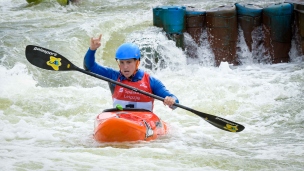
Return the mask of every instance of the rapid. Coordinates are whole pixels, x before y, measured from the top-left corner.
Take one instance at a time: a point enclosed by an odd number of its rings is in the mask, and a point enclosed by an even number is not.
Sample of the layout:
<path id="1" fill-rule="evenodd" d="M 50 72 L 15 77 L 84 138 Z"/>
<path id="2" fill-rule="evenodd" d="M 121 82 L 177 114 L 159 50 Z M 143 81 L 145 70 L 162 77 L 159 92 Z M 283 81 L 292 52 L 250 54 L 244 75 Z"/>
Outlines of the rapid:
<path id="1" fill-rule="evenodd" d="M 226 0 L 202 1 L 162 0 L 155 1 L 133 0 L 84 0 L 76 5 L 61 6 L 54 0 L 46 0 L 37 5 L 30 5 L 24 0 L 1 0 L 0 6 L 0 169 L 5 171 L 16 170 L 142 170 L 218 171 L 235 170 L 288 170 L 299 171 L 304 170 L 304 56 L 297 51 L 293 42 L 290 54 L 291 62 L 278 64 L 260 63 L 255 62 L 255 57 L 248 51 L 243 36 L 239 38 L 239 52 L 243 65 L 231 66 L 224 62 L 218 67 L 213 66 L 213 54 L 206 40 L 199 48 L 199 59 L 189 59 L 181 48 L 176 47 L 172 40 L 168 40 L 162 29 L 153 26 L 152 8 L 159 5 L 176 5 L 193 6 L 207 10 L 222 5 L 230 5 L 236 3 L 251 3 L 263 6 L 273 3 L 283 2 L 283 0 L 274 0 L 266 2 L 262 0 L 242 0 L 236 1 Z M 236 134 L 218 129 L 191 112 L 178 108 L 173 111 L 156 99 L 154 112 L 171 126 L 169 134 L 154 141 L 129 143 L 96 143 L 92 137 L 95 117 L 103 110 L 112 107 L 111 93 L 106 82 L 75 71 L 50 71 L 35 67 L 26 60 L 24 48 L 28 45 L 37 45 L 58 52 L 79 67 L 83 67 L 83 57 L 88 49 L 91 37 L 96 37 L 102 33 L 102 44 L 95 55 L 98 63 L 111 67 L 118 68 L 114 58 L 116 48 L 123 42 L 133 42 L 138 44 L 143 51 L 143 59 L 140 67 L 161 80 L 171 92 L 179 98 L 181 104 L 199 111 L 225 118 L 245 126 L 245 130 Z M 156 56 L 161 57 L 162 61 L 146 67 L 147 61 Z"/>

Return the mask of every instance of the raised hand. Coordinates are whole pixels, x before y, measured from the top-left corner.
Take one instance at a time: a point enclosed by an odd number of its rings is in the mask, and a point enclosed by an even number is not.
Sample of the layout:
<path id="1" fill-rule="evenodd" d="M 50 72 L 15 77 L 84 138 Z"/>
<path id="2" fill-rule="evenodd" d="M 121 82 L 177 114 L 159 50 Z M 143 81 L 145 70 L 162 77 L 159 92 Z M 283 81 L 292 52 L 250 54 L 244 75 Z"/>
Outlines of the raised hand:
<path id="1" fill-rule="evenodd" d="M 100 34 L 98 38 L 96 38 L 92 37 L 90 41 L 90 49 L 92 50 L 96 50 L 101 46 L 101 42 L 102 34 Z"/>

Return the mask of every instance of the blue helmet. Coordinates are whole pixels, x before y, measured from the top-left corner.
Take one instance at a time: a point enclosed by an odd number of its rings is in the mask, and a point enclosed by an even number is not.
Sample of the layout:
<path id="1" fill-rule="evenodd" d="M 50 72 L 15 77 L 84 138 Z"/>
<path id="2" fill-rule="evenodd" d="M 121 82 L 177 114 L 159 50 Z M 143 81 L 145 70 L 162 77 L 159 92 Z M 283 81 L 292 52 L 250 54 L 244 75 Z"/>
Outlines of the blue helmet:
<path id="1" fill-rule="evenodd" d="M 134 59 L 140 60 L 140 51 L 137 45 L 132 43 L 123 43 L 123 44 L 119 46 L 116 52 L 116 56 L 115 59 L 118 60 L 124 60 L 131 59 L 136 58 Z"/>

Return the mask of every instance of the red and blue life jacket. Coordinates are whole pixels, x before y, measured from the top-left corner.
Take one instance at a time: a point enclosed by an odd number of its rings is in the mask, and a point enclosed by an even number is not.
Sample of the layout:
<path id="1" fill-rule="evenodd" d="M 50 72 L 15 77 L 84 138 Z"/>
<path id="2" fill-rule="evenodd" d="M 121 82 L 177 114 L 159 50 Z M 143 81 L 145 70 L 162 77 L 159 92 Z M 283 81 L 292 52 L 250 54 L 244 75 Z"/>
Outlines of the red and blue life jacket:
<path id="1" fill-rule="evenodd" d="M 154 102 L 154 98 L 152 98 L 141 93 L 116 85 L 112 96 L 113 100 L 113 106 L 116 107 L 116 105 L 120 105 L 124 108 L 137 108 L 146 109 L 151 111 L 153 110 Z M 122 81 L 121 82 L 122 83 L 131 86 L 149 93 L 153 93 L 150 84 L 149 78 L 150 78 L 149 74 L 145 73 L 142 79 L 138 81 L 134 82 L 131 81 L 126 79 Z M 119 76 L 117 81 L 119 81 L 120 82 Z"/>

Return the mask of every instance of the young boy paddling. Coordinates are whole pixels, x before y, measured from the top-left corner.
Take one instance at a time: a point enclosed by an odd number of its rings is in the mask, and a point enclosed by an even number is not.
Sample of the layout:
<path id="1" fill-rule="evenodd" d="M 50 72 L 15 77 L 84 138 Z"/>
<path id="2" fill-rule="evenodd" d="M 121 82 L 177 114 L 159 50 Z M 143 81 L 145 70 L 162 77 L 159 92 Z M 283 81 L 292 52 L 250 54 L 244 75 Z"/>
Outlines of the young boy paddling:
<path id="1" fill-rule="evenodd" d="M 130 43 L 125 43 L 118 47 L 115 57 L 116 60 L 120 69 L 121 70 L 116 70 L 108 67 L 102 66 L 95 61 L 95 53 L 97 49 L 101 46 L 101 42 L 102 34 L 97 38 L 91 38 L 90 47 L 87 52 L 84 58 L 84 68 L 89 71 L 95 73 L 122 83 L 161 97 L 164 98 L 164 104 L 168 106 L 173 109 L 175 109 L 174 103 L 179 103 L 177 97 L 170 92 L 166 88 L 161 81 L 151 76 L 147 73 L 138 68 L 140 63 L 140 51 L 137 45 Z M 129 90 L 118 85 L 113 84 L 109 84 L 112 94 L 113 102 L 113 106 L 120 105 L 124 108 L 138 108 L 145 109 L 153 111 L 154 99 L 143 94 L 133 91 Z"/>

